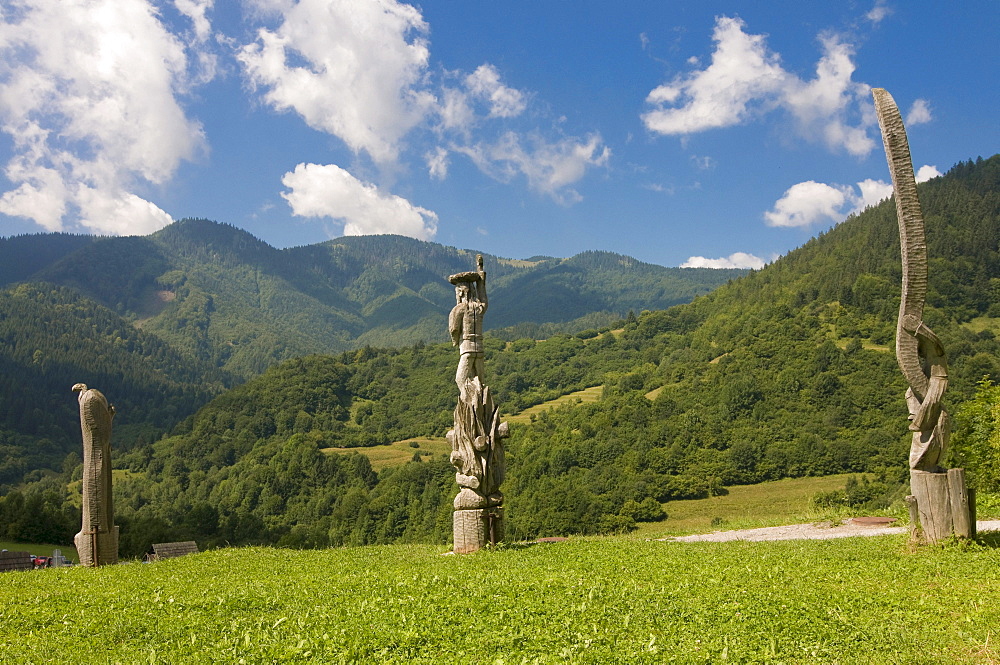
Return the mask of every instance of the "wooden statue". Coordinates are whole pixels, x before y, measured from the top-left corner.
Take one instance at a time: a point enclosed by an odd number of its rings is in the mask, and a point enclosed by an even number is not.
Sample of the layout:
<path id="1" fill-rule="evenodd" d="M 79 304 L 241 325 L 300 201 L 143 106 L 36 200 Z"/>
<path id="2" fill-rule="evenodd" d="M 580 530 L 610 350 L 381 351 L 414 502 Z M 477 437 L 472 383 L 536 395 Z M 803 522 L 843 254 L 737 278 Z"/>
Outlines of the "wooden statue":
<path id="1" fill-rule="evenodd" d="M 110 443 L 112 422 L 115 411 L 100 391 L 88 388 L 86 384 L 76 383 L 71 390 L 78 393 L 81 426 L 84 446 L 82 488 L 82 529 L 74 538 L 81 565 L 94 566 L 118 563 L 118 527 L 113 524 L 114 518 L 112 491 L 111 447 Z"/>
<path id="2" fill-rule="evenodd" d="M 911 521 L 919 521 L 926 541 L 937 542 L 953 534 L 963 537 L 973 537 L 975 526 L 964 480 L 964 471 L 960 469 L 944 470 L 939 465 L 947 446 L 950 428 L 948 415 L 942 405 L 942 399 L 948 385 L 948 365 L 945 351 L 939 339 L 923 321 L 923 311 L 926 299 L 928 265 L 923 216 L 918 196 L 906 134 L 898 108 L 886 89 L 875 88 L 873 95 L 893 184 L 897 211 L 902 261 L 902 293 L 897 323 L 896 346 L 897 361 L 909 385 L 906 396 L 911 422 L 909 428 L 913 433 L 909 458 L 911 473 Z"/>
<path id="3" fill-rule="evenodd" d="M 459 393 L 459 400 L 454 413 L 454 427 L 446 434 L 452 448 L 450 459 L 456 470 L 456 479 L 461 490 L 454 500 L 454 552 L 469 553 L 479 550 L 488 543 L 495 544 L 504 538 L 503 496 L 499 489 L 505 474 L 504 438 L 508 437 L 508 425 L 500 422 L 499 408 L 494 404 L 490 390 L 484 381 L 483 316 L 488 306 L 482 255 L 477 255 L 477 270 L 451 275 L 448 280 L 456 286 L 456 304 L 449 316 L 449 331 L 454 345 L 460 348 L 460 358 L 455 378 Z"/>

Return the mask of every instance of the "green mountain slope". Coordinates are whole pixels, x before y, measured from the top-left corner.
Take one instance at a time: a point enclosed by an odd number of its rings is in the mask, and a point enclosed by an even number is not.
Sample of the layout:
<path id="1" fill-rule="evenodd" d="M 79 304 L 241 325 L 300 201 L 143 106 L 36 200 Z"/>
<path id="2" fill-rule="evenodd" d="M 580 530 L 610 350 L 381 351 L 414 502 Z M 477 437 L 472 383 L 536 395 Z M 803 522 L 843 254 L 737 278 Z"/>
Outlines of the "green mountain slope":
<path id="1" fill-rule="evenodd" d="M 513 428 L 506 493 L 513 536 L 619 531 L 646 517 L 645 504 L 724 491 L 723 486 L 793 476 L 873 470 L 888 479 L 904 473 L 908 437 L 903 382 L 890 349 L 898 292 L 898 238 L 890 201 L 849 220 L 773 264 L 687 304 L 639 315 L 619 333 L 560 335 L 547 340 L 488 341 L 487 378 L 505 409 L 519 408 L 587 386 L 604 384 L 602 401 L 561 407 Z M 322 447 L 369 444 L 446 431 L 456 394 L 451 382 L 455 351 L 436 345 L 304 359 L 277 368 L 208 405 L 170 437 L 126 458 L 135 480 L 121 489 L 123 501 L 150 523 L 175 536 L 232 537 L 231 530 L 197 532 L 183 517 L 198 502 L 218 509 L 217 524 L 227 519 L 261 524 L 271 542 L 311 545 L 447 538 L 453 471 L 445 459 L 408 464 L 362 482 L 366 463 L 354 457 L 355 477 L 334 469 L 315 486 L 323 488 L 324 508 L 313 503 L 294 470 L 260 468 L 270 456 L 298 458 L 297 468 L 326 469 Z M 922 185 L 932 266 L 928 320 L 945 342 L 951 360 L 951 404 L 968 397 L 982 374 L 998 375 L 993 296 L 981 295 L 1000 279 L 995 240 L 1000 233 L 1000 156 L 978 163 L 960 165 L 946 176 Z"/>
<path id="2" fill-rule="evenodd" d="M 216 366 L 245 379 L 256 375 L 277 362 L 310 353 L 337 352 L 366 345 L 393 346 L 446 339 L 441 320 L 454 303 L 454 293 L 443 277 L 473 267 L 475 252 L 396 236 L 349 237 L 315 245 L 279 250 L 234 227 L 205 220 L 182 220 L 148 237 L 81 239 L 60 234 L 0 239 L 0 265 L 17 266 L 0 273 L 0 284 L 38 280 L 72 288 L 131 320 L 192 359 Z M 607 323 L 633 309 L 666 307 L 702 294 L 742 272 L 664 268 L 605 253 L 590 253 L 565 260 L 515 261 L 486 256 L 491 286 L 497 304 L 491 326 L 557 324 L 579 330 L 596 319 Z"/>
<path id="3" fill-rule="evenodd" d="M 141 331 L 109 310 L 67 288 L 48 285 L 28 284 L 0 291 L 0 390 L 6 407 L 0 412 L 0 485 L 17 482 L 27 470 L 58 467 L 69 452 L 79 453 L 80 439 L 78 407 L 70 388 L 78 381 L 103 389 L 114 385 L 112 399 L 119 411 L 115 422 L 117 447 L 125 449 L 154 440 L 162 431 L 221 391 L 226 377 L 214 367 L 193 363 L 157 338 Z"/>

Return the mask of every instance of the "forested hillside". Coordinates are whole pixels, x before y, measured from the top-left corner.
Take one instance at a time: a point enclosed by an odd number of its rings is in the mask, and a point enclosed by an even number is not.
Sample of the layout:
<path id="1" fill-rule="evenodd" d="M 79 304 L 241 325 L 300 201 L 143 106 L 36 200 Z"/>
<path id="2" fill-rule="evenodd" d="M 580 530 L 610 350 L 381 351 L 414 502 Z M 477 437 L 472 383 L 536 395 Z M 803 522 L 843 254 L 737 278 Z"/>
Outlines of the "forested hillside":
<path id="1" fill-rule="evenodd" d="M 151 236 L 104 238 L 51 233 L 0 239 L 0 310 L 1 394 L 10 407 L 0 418 L 0 486 L 19 482 L 24 474 L 39 469 L 58 469 L 67 454 L 79 448 L 79 431 L 68 387 L 79 380 L 105 391 L 118 408 L 116 443 L 121 450 L 154 440 L 220 392 L 258 374 L 278 362 L 311 353 L 447 339 L 444 322 L 455 298 L 445 276 L 473 267 L 476 253 L 397 236 L 354 237 L 280 251 L 234 227 L 204 220 L 182 220 Z M 590 253 L 577 258 L 516 261 L 487 257 L 497 321 L 529 327 L 532 333 L 550 333 L 555 329 L 578 330 L 605 324 L 643 306 L 667 306 L 705 292 L 741 272 L 665 268 L 606 253 Z M 535 293 L 519 307 L 521 290 Z"/>
<path id="2" fill-rule="evenodd" d="M 511 429 L 505 490 L 512 536 L 626 530 L 637 520 L 657 518 L 650 506 L 673 498 L 706 496 L 729 485 L 792 476 L 872 470 L 887 479 L 904 476 L 908 443 L 903 382 L 891 350 L 899 290 L 899 248 L 893 204 L 888 201 L 847 221 L 778 261 L 684 305 L 639 314 L 606 327 L 547 339 L 487 340 L 487 378 L 504 410 L 513 411 L 588 386 L 603 385 L 604 397 L 597 403 L 564 406 Z M 152 540 L 194 537 L 207 544 L 265 541 L 297 546 L 448 539 L 454 471 L 444 458 L 426 458 L 375 474 L 361 455 L 329 456 L 325 449 L 335 446 L 366 446 L 417 435 L 442 435 L 449 426 L 456 393 L 452 380 L 457 353 L 447 345 L 422 344 L 393 350 L 367 349 L 292 360 L 217 398 L 161 440 L 120 456 L 116 500 L 129 551 L 139 551 Z M 951 384 L 947 398 L 951 410 L 971 396 L 982 376 L 1000 376 L 1000 313 L 996 306 L 1000 272 L 1000 156 L 960 165 L 919 188 L 927 219 L 931 273 L 927 321 L 941 337 L 949 354 Z M 52 492 L 67 476 L 38 481 Z"/>
<path id="3" fill-rule="evenodd" d="M 56 234 L 0 239 L 0 284 L 40 281 L 73 289 L 113 311 L 166 342 L 191 360 L 212 365 L 243 379 L 255 376 L 279 361 L 311 353 L 332 353 L 368 345 L 391 346 L 447 340 L 441 321 L 454 303 L 454 294 L 444 277 L 474 267 L 476 252 L 395 236 L 348 237 L 315 245 L 279 250 L 232 226 L 188 218 L 147 237 L 85 238 Z M 745 271 L 672 268 L 643 264 L 625 256 L 594 252 L 572 258 L 517 261 L 485 256 L 496 303 L 492 326 L 556 324 L 574 332 L 623 317 L 630 309 L 666 307 L 701 295 Z"/>
<path id="4" fill-rule="evenodd" d="M 78 407 L 71 386 L 80 381 L 95 387 L 115 386 L 112 396 L 120 415 L 116 420 L 116 446 L 123 450 L 154 441 L 164 430 L 223 390 L 226 379 L 220 370 L 185 359 L 158 338 L 138 330 L 118 315 L 64 287 L 41 284 L 26 284 L 0 292 L 0 393 L 4 398 L 4 407 L 0 413 L 0 487 L 20 481 L 25 473 L 33 470 L 59 468 L 68 454 L 79 462 L 80 437 Z"/>

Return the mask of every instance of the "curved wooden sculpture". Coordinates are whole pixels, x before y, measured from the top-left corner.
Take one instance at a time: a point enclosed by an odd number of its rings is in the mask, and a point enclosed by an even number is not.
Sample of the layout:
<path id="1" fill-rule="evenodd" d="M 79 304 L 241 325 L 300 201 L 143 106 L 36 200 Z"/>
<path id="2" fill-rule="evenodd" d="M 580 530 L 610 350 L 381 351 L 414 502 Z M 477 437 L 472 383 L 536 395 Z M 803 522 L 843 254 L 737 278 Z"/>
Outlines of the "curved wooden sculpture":
<path id="1" fill-rule="evenodd" d="M 917 192 L 908 143 L 902 119 L 893 99 L 886 90 L 875 88 L 873 95 L 895 193 L 902 261 L 902 291 L 897 325 L 896 344 L 897 361 L 909 385 L 907 400 L 912 420 L 910 428 L 914 432 L 909 461 L 911 469 L 935 471 L 946 447 L 949 429 L 948 413 L 942 408 L 941 400 L 948 384 L 946 353 L 938 338 L 922 320 L 927 290 L 927 250 L 922 212 Z"/>
<path id="2" fill-rule="evenodd" d="M 81 565 L 96 566 L 117 563 L 118 555 L 118 527 L 113 524 L 114 518 L 112 491 L 111 447 L 110 443 L 112 424 L 115 410 L 100 391 L 88 388 L 86 384 L 76 383 L 71 390 L 78 393 L 81 427 L 84 446 L 82 488 L 82 529 L 74 538 Z"/>
<path id="3" fill-rule="evenodd" d="M 885 89 L 875 88 L 873 96 L 893 185 L 897 211 L 902 263 L 902 286 L 896 338 L 897 361 L 909 385 L 906 396 L 911 422 L 909 428 L 913 433 L 909 457 L 912 496 L 907 498 L 911 506 L 911 523 L 919 522 L 926 540 L 937 543 L 953 534 L 970 538 L 975 532 L 974 512 L 965 486 L 963 469 L 946 471 L 938 466 L 947 446 L 949 434 L 949 417 L 941 403 L 948 384 L 948 370 L 946 353 L 939 339 L 923 321 L 923 312 L 927 293 L 928 265 L 923 216 L 918 196 L 907 138 L 900 113 L 891 95 Z"/>
<path id="4" fill-rule="evenodd" d="M 508 434 L 507 424 L 500 421 L 499 407 L 494 404 L 489 386 L 484 385 L 483 332 L 482 319 L 487 307 L 485 283 L 486 275 L 480 254 L 477 258 L 477 270 L 451 275 L 448 279 L 456 288 L 456 304 L 449 316 L 449 331 L 454 345 L 460 347 L 460 359 L 455 379 L 459 390 L 459 400 L 454 413 L 454 427 L 446 434 L 452 448 L 450 459 L 456 470 L 456 478 L 460 491 L 454 502 L 453 532 L 455 553 L 471 553 L 489 543 L 495 544 L 504 537 L 503 496 L 500 489 L 505 473 L 505 460 L 503 440 Z"/>

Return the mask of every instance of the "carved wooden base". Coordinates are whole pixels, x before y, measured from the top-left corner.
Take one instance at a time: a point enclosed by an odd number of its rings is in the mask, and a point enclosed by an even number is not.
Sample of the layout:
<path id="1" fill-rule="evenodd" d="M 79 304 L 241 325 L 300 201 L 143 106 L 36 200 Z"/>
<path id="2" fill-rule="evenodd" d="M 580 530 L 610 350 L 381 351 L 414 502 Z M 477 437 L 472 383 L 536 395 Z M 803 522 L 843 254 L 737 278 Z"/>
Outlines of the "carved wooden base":
<path id="1" fill-rule="evenodd" d="M 911 490 L 924 540 L 929 543 L 937 543 L 948 539 L 953 535 L 962 538 L 974 538 L 976 529 L 974 500 L 970 500 L 970 494 L 966 487 L 964 469 L 953 469 L 946 471 L 926 471 L 911 469 Z"/>
<path id="2" fill-rule="evenodd" d="M 454 552 L 461 554 L 476 552 L 491 543 L 495 544 L 502 541 L 505 534 L 503 505 L 489 508 L 461 510 L 454 511 L 453 518 Z"/>
<path id="3" fill-rule="evenodd" d="M 110 532 L 94 533 L 79 533 L 75 535 L 74 541 L 80 560 L 80 564 L 84 566 L 96 566 L 116 564 L 118 559 L 119 526 L 115 525 Z"/>

